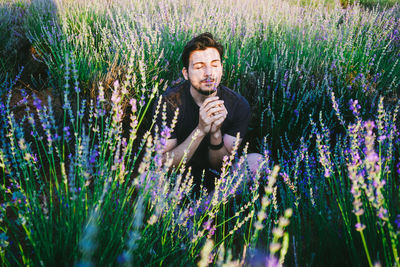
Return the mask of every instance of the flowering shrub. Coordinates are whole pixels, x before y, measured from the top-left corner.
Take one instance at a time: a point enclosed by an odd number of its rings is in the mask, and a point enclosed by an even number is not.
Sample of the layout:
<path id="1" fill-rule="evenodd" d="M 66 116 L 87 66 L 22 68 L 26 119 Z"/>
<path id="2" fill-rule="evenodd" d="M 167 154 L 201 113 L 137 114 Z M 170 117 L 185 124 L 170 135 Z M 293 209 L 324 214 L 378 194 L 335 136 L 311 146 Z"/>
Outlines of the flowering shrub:
<path id="1" fill-rule="evenodd" d="M 40 0 L 21 6 L 29 14 L 24 20 L 27 36 L 45 64 L 58 90 L 49 96 L 18 84 L 19 76 L 13 81 L 1 80 L 0 91 L 0 254 L 3 265 L 55 265 L 61 261 L 69 265 L 194 265 L 223 264 L 314 265 L 400 265 L 399 258 L 399 137 L 396 96 L 400 80 L 398 19 L 392 11 L 367 11 L 357 5 L 345 10 L 335 7 L 332 11 L 319 5 L 303 7 L 277 1 L 217 2 L 192 2 L 166 1 L 101 1 L 88 5 L 83 2 L 56 1 L 45 8 Z M 260 140 L 257 150 L 264 156 L 257 173 L 249 173 L 246 159 L 250 146 L 246 143 L 241 154 L 236 151 L 225 159 L 213 193 L 202 189 L 195 197 L 191 174 L 185 159 L 175 169 L 168 159 L 162 164 L 160 152 L 175 126 L 164 123 L 162 129 L 156 129 L 149 111 L 153 105 L 162 118 L 166 110 L 155 99 L 168 86 L 179 82 L 179 54 L 188 37 L 206 30 L 211 31 L 227 44 L 224 60 L 225 73 L 224 82 L 248 98 L 253 108 L 250 136 Z"/>
<path id="2" fill-rule="evenodd" d="M 289 250 L 291 261 L 300 261 L 311 248 L 312 235 L 301 241 L 302 236 L 310 230 L 304 225 L 315 223 L 317 235 L 340 220 L 336 228 L 330 229 L 337 242 L 346 244 L 346 253 L 358 255 L 353 263 L 376 260 L 385 263 L 397 263 L 399 240 L 397 223 L 400 212 L 396 200 L 399 192 L 396 187 L 399 164 L 394 160 L 398 149 L 397 109 L 392 112 L 385 109 L 382 97 L 379 101 L 376 121 L 363 121 L 360 116 L 360 107 L 355 99 L 348 104 L 355 117 L 354 123 L 342 122 L 347 132 L 331 147 L 331 134 L 321 117 L 318 124 L 311 119 L 312 134 L 302 139 L 300 147 L 280 157 L 277 162 L 281 167 L 271 169 L 274 164 L 264 143 L 264 159 L 256 173 L 249 173 L 246 163 L 247 146 L 237 162 L 237 167 L 232 170 L 233 155 L 225 160 L 214 192 L 201 191 L 200 196 L 194 198 L 190 168 L 185 173 L 185 161 L 175 170 L 169 160 L 163 165 L 159 153 L 174 126 L 155 129 L 155 135 L 148 129 L 142 138 L 137 138 L 138 130 L 157 89 L 153 87 L 149 102 L 138 109 L 135 98 L 130 100 L 130 117 L 129 138 L 124 138 L 122 120 L 124 99 L 127 95 L 127 82 L 115 82 L 109 109 L 105 106 L 104 87 L 99 86 L 99 96 L 86 107 L 84 100 L 72 110 L 69 80 L 66 75 L 66 81 L 62 123 L 56 122 L 50 98 L 45 106 L 36 95 L 29 96 L 21 89 L 22 104 L 26 106 L 24 118 L 17 121 L 8 102 L 1 104 L 2 119 L 0 160 L 2 173 L 2 261 L 7 264 L 38 264 L 42 262 L 54 264 L 61 259 L 71 263 L 88 264 L 134 263 L 150 264 L 194 263 L 201 257 L 200 263 L 232 261 L 233 254 L 239 263 L 259 261 L 258 254 L 262 251 L 271 257 L 276 256 L 276 264 L 283 264 Z M 332 103 L 332 109 L 342 118 L 337 103 Z M 156 103 L 156 114 L 166 110 Z M 75 88 L 73 93 L 79 101 L 80 90 Z M 359 251 L 363 247 L 366 257 L 361 257 Z M 32 110 L 29 105 L 30 96 L 33 100 Z M 70 64 L 66 61 L 66 74 Z M 340 241 L 339 234 L 345 239 Z"/>

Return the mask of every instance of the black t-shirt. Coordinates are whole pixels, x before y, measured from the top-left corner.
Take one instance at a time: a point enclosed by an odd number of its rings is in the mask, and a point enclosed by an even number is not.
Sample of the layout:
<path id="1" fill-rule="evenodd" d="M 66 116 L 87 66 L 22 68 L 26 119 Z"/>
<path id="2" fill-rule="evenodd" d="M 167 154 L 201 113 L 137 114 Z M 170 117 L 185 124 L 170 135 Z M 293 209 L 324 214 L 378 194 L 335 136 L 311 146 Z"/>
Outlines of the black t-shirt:
<path id="1" fill-rule="evenodd" d="M 162 106 L 165 101 L 166 103 L 167 126 L 170 126 L 175 113 L 176 108 L 180 108 L 176 126 L 170 138 L 172 139 L 176 138 L 178 145 L 184 141 L 198 125 L 199 119 L 199 107 L 194 100 L 190 92 L 190 83 L 186 81 L 175 87 L 168 88 L 162 96 L 163 100 L 160 108 L 160 112 L 157 119 L 157 125 L 161 131 L 162 125 Z M 250 107 L 246 99 L 232 90 L 222 85 L 217 88 L 217 95 L 223 100 L 228 113 L 226 118 L 221 127 L 222 136 L 227 134 L 235 137 L 238 132 L 240 132 L 240 137 L 243 138 L 247 130 L 250 117 Z M 208 156 L 209 135 L 206 135 L 196 151 L 187 165 L 192 166 L 193 170 L 209 169 L 210 167 Z"/>

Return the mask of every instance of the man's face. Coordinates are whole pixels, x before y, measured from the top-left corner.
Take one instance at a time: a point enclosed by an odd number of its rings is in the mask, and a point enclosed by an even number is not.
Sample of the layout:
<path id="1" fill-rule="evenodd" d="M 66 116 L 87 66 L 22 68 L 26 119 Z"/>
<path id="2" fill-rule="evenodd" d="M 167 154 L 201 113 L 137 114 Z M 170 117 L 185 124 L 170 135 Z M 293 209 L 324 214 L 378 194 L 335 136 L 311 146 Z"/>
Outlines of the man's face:
<path id="1" fill-rule="evenodd" d="M 189 57 L 189 61 L 188 70 L 184 67 L 182 71 L 183 75 L 185 79 L 190 81 L 192 87 L 198 92 L 204 95 L 209 95 L 213 93 L 216 89 L 221 81 L 222 73 L 223 72 L 221 59 L 218 50 L 215 48 L 207 48 L 204 50 L 196 50 L 191 53 Z"/>

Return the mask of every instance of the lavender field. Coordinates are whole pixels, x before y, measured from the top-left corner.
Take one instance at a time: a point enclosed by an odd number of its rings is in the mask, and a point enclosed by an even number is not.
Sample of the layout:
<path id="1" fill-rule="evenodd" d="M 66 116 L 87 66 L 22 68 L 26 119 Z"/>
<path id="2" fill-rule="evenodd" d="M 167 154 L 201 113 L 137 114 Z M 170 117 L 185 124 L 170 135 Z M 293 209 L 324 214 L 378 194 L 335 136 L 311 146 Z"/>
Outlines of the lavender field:
<path id="1" fill-rule="evenodd" d="M 79 1 L 57 0 L 0 0 L 0 258 L 3 266 L 318 266 L 400 266 L 400 126 L 398 117 L 400 86 L 400 7 L 396 0 L 377 1 L 315 0 L 114 0 Z M 251 119 L 247 135 L 231 156 L 225 158 L 213 192 L 193 193 L 193 178 L 184 158 L 176 168 L 169 159 L 163 164 L 161 151 L 174 128 L 172 124 L 156 130 L 152 109 L 161 116 L 166 111 L 157 98 L 168 88 L 183 81 L 180 57 L 184 46 L 193 37 L 203 32 L 210 32 L 225 46 L 222 83 L 245 97 L 251 106 Z M 250 172 L 246 155 L 256 152 L 263 156 L 257 172 Z"/>

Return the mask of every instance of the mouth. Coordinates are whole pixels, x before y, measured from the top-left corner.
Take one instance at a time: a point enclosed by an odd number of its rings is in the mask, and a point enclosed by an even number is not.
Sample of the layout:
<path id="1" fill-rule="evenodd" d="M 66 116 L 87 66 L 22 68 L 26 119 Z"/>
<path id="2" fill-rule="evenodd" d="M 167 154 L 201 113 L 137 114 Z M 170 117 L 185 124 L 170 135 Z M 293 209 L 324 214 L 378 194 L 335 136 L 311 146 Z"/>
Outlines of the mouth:
<path id="1" fill-rule="evenodd" d="M 213 91 L 217 90 L 216 89 L 216 81 L 213 79 L 207 79 L 200 82 L 203 84 L 207 87 L 213 87 Z"/>

